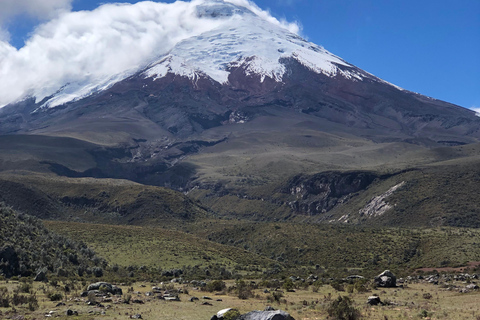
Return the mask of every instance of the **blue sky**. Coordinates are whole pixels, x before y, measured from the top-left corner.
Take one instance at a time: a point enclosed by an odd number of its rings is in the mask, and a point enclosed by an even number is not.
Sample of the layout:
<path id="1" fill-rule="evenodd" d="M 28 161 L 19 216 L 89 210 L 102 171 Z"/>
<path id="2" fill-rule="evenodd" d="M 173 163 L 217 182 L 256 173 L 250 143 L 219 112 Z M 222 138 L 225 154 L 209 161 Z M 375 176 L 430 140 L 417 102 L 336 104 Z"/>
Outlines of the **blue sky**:
<path id="1" fill-rule="evenodd" d="M 391 0 L 387 1 L 373 0 L 256 0 L 256 4 L 263 9 L 268 9 L 275 17 L 298 22 L 303 26 L 302 35 L 351 63 L 383 79 L 406 89 L 460 105 L 469 108 L 480 108 L 480 0 Z M 9 42 L 14 46 L 20 48 L 35 26 L 42 19 L 47 20 L 45 13 L 36 15 L 18 14 L 3 20 L 4 27 L 10 34 Z M 82 10 L 92 10 L 102 3 L 115 2 L 123 2 L 134 3 L 139 1 L 57 0 L 41 0 L 64 2 L 70 3 L 73 11 Z M 2 9 L 2 2 L 11 0 L 0 0 L 0 12 Z M 175 1 L 161 1 L 170 3 Z"/>

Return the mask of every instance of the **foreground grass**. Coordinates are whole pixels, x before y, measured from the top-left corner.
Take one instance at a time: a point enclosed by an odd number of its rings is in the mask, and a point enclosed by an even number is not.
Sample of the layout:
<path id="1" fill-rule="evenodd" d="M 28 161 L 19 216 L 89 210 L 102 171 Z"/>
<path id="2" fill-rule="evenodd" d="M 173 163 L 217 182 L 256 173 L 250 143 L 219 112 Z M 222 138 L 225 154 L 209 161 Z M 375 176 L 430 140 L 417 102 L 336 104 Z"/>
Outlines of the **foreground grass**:
<path id="1" fill-rule="evenodd" d="M 103 319 L 107 320 L 128 319 L 131 315 L 139 314 L 145 319 L 207 320 L 220 309 L 235 308 L 244 313 L 254 310 L 262 310 L 268 305 L 287 311 L 297 320 L 327 319 L 327 308 L 333 300 L 340 295 L 349 297 L 353 300 L 355 308 L 359 310 L 364 319 L 382 320 L 389 319 L 442 319 L 459 320 L 469 319 L 478 320 L 480 313 L 478 303 L 480 292 L 462 293 L 424 282 L 408 284 L 405 288 L 375 289 L 361 293 L 347 293 L 334 290 L 330 285 L 319 286 L 317 292 L 313 292 L 313 286 L 300 286 L 293 292 L 284 292 L 282 298 L 277 302 L 269 300 L 272 294 L 264 292 L 264 288 L 253 289 L 253 297 L 246 299 L 239 299 L 234 292 L 228 293 L 228 288 L 236 285 L 233 281 L 226 282 L 227 290 L 215 293 L 204 292 L 189 284 L 163 285 L 165 289 L 180 288 L 189 293 L 180 294 L 180 301 L 166 301 L 147 296 L 152 286 L 163 284 L 151 282 L 139 282 L 127 285 L 120 285 L 124 293 L 122 297 L 118 296 L 107 300 L 100 297 L 94 298 L 102 305 L 87 305 L 87 299 L 79 296 L 85 286 L 81 283 L 74 283 L 69 281 L 54 283 L 57 285 L 33 283 L 31 291 L 35 292 L 39 302 L 39 308 L 32 312 L 22 305 L 0 309 L 0 317 L 5 318 L 22 315 L 27 319 L 39 319 L 50 313 L 57 319 Z M 366 304 L 367 297 L 376 293 L 384 301 L 388 301 L 390 305 L 384 306 L 370 306 Z M 16 281 L 0 281 L 0 287 L 12 292 L 22 284 Z M 63 297 L 61 301 L 50 301 L 46 294 L 53 292 L 60 293 Z M 78 316 L 68 317 L 64 314 L 68 309 L 78 312 Z M 67 284 L 72 289 L 67 294 L 64 289 Z M 190 297 L 196 297 L 200 300 L 190 303 Z M 127 296 L 131 297 L 129 304 L 124 303 Z M 206 300 L 203 296 L 209 296 L 213 300 Z M 133 303 L 134 299 L 142 303 Z M 211 305 L 202 305 L 206 301 Z M 65 303 L 59 306 L 59 302 Z"/>

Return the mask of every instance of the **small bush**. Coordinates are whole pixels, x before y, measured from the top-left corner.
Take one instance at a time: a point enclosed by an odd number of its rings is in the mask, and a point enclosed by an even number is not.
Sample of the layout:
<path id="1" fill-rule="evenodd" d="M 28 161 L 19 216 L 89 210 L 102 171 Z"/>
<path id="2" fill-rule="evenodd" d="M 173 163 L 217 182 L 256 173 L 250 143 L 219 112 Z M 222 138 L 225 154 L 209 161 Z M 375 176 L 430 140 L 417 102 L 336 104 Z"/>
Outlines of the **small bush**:
<path id="1" fill-rule="evenodd" d="M 208 283 L 207 284 L 205 288 L 205 290 L 209 292 L 220 291 L 224 290 L 226 287 L 226 283 L 220 280 L 215 280 Z"/>
<path id="2" fill-rule="evenodd" d="M 97 301 L 95 292 L 91 291 L 89 291 L 87 297 L 87 301 L 91 303 L 96 303 Z"/>
<path id="3" fill-rule="evenodd" d="M 131 294 L 126 294 L 125 296 L 124 294 L 123 300 L 125 304 L 129 304 L 131 300 L 132 297 Z"/>
<path id="4" fill-rule="evenodd" d="M 342 284 L 338 281 L 332 281 L 330 284 L 334 290 L 335 289 L 337 291 L 345 291 L 343 284 Z"/>
<path id="5" fill-rule="evenodd" d="M 423 296 L 424 299 L 431 299 L 432 297 L 433 296 L 429 293 L 424 293 Z"/>
<path id="6" fill-rule="evenodd" d="M 55 292 L 47 292 L 47 297 L 52 301 L 61 301 L 63 299 L 63 295 L 61 293 Z"/>
<path id="7" fill-rule="evenodd" d="M 235 319 L 241 315 L 239 311 L 235 309 L 231 309 L 223 315 L 223 320 L 233 320 Z"/>
<path id="8" fill-rule="evenodd" d="M 293 290 L 295 286 L 292 280 L 293 279 L 287 278 L 289 279 L 286 279 L 282 286 L 285 290 L 289 291 Z"/>
<path id="9" fill-rule="evenodd" d="M 236 282 L 236 292 L 239 299 L 245 300 L 251 297 L 253 297 L 253 293 L 251 289 L 245 281 L 241 280 L 240 280 Z"/>
<path id="10" fill-rule="evenodd" d="M 30 293 L 33 287 L 32 284 L 25 282 L 21 282 L 17 289 L 19 291 L 17 292 L 26 293 Z"/>
<path id="11" fill-rule="evenodd" d="M 10 307 L 10 298 L 8 294 L 8 289 L 5 287 L 0 287 L 0 307 L 2 307 L 6 308 Z"/>
<path id="12" fill-rule="evenodd" d="M 275 302 L 280 303 L 281 299 L 284 296 L 282 292 L 278 291 L 273 291 L 267 298 L 268 301 L 271 302 Z"/>
<path id="13" fill-rule="evenodd" d="M 327 309 L 329 316 L 336 320 L 356 320 L 360 318 L 360 311 L 353 307 L 353 303 L 351 299 L 347 297 L 343 297 L 339 296 L 338 298 L 331 302 Z"/>

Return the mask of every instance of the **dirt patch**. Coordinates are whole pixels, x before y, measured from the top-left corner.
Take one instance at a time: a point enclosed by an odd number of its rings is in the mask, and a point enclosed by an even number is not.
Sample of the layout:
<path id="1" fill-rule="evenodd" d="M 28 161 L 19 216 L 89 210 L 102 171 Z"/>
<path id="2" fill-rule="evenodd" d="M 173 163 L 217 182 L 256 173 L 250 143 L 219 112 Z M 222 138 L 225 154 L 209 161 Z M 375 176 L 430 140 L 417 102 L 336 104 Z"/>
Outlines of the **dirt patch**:
<path id="1" fill-rule="evenodd" d="M 435 270 L 439 272 L 448 272 L 459 273 L 463 273 L 467 271 L 472 270 L 480 266 L 480 261 L 474 261 L 468 263 L 467 266 L 458 267 L 454 268 L 452 267 L 432 268 L 420 268 L 415 270 L 415 272 L 431 272 Z"/>

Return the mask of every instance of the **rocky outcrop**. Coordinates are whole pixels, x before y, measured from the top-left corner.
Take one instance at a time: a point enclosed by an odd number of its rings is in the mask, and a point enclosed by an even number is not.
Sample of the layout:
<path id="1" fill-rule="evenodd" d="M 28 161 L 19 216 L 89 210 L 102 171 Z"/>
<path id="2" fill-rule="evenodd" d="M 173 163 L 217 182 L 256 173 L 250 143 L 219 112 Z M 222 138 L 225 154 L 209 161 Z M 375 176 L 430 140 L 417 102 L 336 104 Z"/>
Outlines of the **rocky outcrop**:
<path id="1" fill-rule="evenodd" d="M 293 211 L 300 214 L 311 215 L 316 215 L 324 213 L 332 209 L 337 205 L 347 201 L 356 193 L 367 188 L 378 176 L 373 173 L 365 171 L 355 171 L 353 172 L 323 172 L 312 176 L 298 175 L 291 179 L 282 191 L 293 195 L 296 199 L 290 202 L 289 204 Z"/>
<path id="2" fill-rule="evenodd" d="M 371 217 L 375 217 L 383 215 L 387 211 L 393 207 L 393 206 L 386 202 L 385 200 L 406 183 L 402 182 L 391 188 L 386 192 L 382 194 L 371 199 L 369 203 L 363 208 L 359 212 L 360 216 Z"/>

